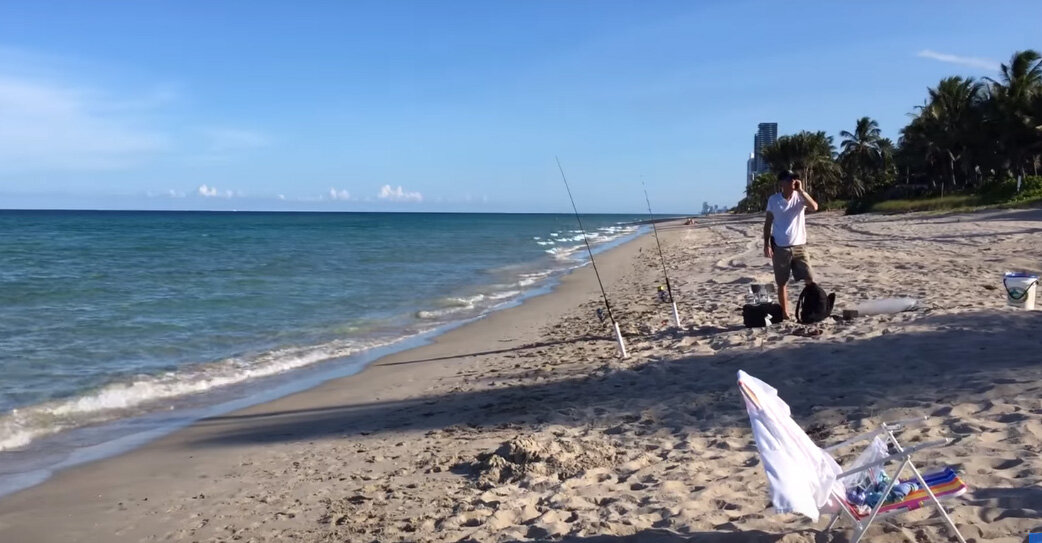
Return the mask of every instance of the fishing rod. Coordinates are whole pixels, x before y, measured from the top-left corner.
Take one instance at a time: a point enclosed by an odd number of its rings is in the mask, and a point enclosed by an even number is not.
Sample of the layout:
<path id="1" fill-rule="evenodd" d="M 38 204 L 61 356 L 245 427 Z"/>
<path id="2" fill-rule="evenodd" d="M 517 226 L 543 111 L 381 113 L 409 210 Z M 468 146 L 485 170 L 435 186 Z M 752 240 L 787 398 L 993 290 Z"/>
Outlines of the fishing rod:
<path id="1" fill-rule="evenodd" d="M 677 307 L 672 291 L 667 269 L 666 263 L 657 231 L 657 229 L 648 194 L 646 184 L 642 178 L 641 180 L 648 208 L 650 221 L 653 228 L 654 235 L 661 261 L 663 274 L 665 279 L 665 284 L 670 303 L 671 303 L 676 326 L 680 328 L 681 324 Z"/>
<path id="2" fill-rule="evenodd" d="M 623 358 L 628 358 L 628 355 L 619 325 L 615 319 L 608 300 L 605 289 L 601 280 L 597 266 L 583 225 L 559 158 L 555 156 L 556 161 L 567 191 L 588 252 L 595 275 L 602 294 L 603 300 L 609 317 L 612 322 L 622 359 Z"/>

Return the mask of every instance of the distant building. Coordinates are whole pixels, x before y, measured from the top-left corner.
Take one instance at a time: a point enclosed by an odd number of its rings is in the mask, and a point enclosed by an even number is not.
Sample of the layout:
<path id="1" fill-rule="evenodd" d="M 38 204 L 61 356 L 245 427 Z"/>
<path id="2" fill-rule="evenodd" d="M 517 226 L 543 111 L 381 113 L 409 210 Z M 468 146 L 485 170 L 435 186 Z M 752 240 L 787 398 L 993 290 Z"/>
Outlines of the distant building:
<path id="1" fill-rule="evenodd" d="M 746 184 L 747 188 L 751 186 L 755 178 L 760 174 L 768 172 L 770 168 L 763 156 L 763 149 L 777 141 L 777 123 L 759 123 L 757 132 L 754 135 L 753 150 L 746 162 Z"/>
<path id="2" fill-rule="evenodd" d="M 759 123 L 757 132 L 754 137 L 754 162 L 756 175 L 768 172 L 769 167 L 763 156 L 763 149 L 777 141 L 777 123 Z"/>
<path id="3" fill-rule="evenodd" d="M 755 153 L 750 153 L 746 166 L 747 166 L 747 188 L 751 186 L 756 175 L 755 166 Z"/>

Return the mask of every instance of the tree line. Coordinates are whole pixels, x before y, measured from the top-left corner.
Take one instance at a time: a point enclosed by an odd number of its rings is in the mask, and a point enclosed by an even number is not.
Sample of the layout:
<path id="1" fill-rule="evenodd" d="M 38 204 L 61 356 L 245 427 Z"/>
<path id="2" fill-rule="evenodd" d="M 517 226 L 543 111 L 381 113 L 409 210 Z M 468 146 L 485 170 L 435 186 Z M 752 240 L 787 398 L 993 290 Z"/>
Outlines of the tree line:
<path id="1" fill-rule="evenodd" d="M 1028 174 L 1037 176 L 1042 165 L 1042 56 L 1034 50 L 1014 52 L 1008 63 L 1001 64 L 997 78 L 946 77 L 930 89 L 923 105 L 915 107 L 908 125 L 901 129 L 898 143 L 882 137 L 879 124 L 868 116 L 857 119 L 852 131 L 841 131 L 838 150 L 832 137 L 823 131 L 805 131 L 781 137 L 761 152 L 772 172 L 790 169 L 800 174 L 807 188 L 821 202 L 845 201 L 854 209 L 863 203 L 888 199 L 993 190 L 995 186 L 1022 179 Z M 770 194 L 776 191 L 776 172 L 755 177 L 737 208 L 741 212 L 762 211 Z"/>

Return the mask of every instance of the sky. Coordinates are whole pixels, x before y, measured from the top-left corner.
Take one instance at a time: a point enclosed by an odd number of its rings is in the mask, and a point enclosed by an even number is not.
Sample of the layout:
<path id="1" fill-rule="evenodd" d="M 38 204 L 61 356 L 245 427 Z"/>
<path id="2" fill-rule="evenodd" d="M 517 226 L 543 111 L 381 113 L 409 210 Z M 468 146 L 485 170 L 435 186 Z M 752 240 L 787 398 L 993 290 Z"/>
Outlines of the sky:
<path id="1" fill-rule="evenodd" d="M 655 213 L 699 212 L 704 202 L 730 206 L 743 196 L 746 163 L 758 122 L 778 122 L 780 135 L 804 130 L 851 131 L 858 117 L 871 116 L 894 141 L 927 90 L 945 76 L 997 77 L 998 65 L 1019 49 L 1041 49 L 1042 2 L 899 1 L 847 2 L 540 0 L 510 1 L 197 1 L 69 2 L 6 0 L 0 4 L 0 208 L 492 212 L 571 212 L 556 160 L 560 161 L 581 212 L 647 213 L 642 180 Z"/>

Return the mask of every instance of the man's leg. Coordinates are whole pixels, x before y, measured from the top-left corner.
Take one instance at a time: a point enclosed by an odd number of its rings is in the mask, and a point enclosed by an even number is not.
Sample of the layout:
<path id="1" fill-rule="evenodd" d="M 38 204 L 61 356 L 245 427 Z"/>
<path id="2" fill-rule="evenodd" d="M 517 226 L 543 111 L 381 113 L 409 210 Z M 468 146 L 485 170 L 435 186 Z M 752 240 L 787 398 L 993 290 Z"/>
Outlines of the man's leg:
<path id="1" fill-rule="evenodd" d="M 813 269 L 810 263 L 809 253 L 805 245 L 792 248 L 792 255 L 790 263 L 790 267 L 794 281 L 804 281 L 807 286 L 815 283 Z"/>
<path id="2" fill-rule="evenodd" d="M 772 262 L 779 298 L 779 302 L 785 319 L 791 319 L 788 309 L 787 285 L 791 272 L 792 252 L 790 248 L 774 247 Z"/>

